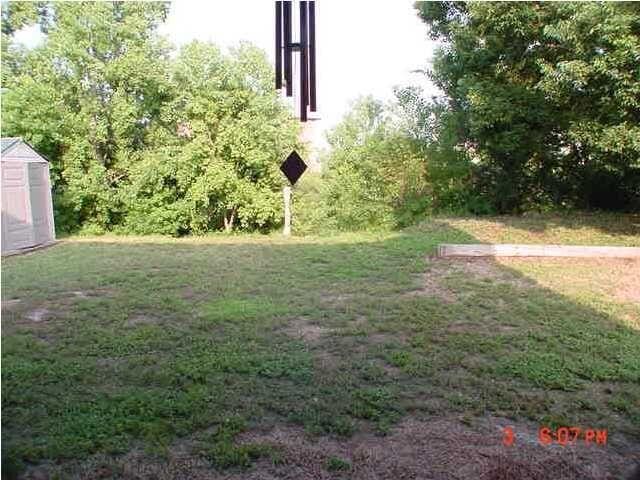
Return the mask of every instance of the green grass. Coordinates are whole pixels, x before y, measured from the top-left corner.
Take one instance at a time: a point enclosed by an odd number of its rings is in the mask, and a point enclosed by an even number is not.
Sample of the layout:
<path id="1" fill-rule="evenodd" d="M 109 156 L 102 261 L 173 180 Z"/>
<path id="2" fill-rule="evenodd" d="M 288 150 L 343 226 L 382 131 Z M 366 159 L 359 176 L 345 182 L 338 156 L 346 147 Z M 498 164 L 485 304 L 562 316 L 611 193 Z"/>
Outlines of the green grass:
<path id="1" fill-rule="evenodd" d="M 278 236 L 215 236 L 199 238 L 127 237 L 72 238 L 48 250 L 3 260 L 3 302 L 19 298 L 2 309 L 2 446 L 4 467 L 16 471 L 31 463 L 81 461 L 95 454 L 117 455 L 141 447 L 157 456 L 177 442 L 188 440 L 191 453 L 218 468 L 248 468 L 258 457 L 278 461 L 278 451 L 268 444 L 234 442 L 242 432 L 285 424 L 302 425 L 311 435 L 326 434 L 344 437 L 370 429 L 383 435 L 404 417 L 458 416 L 467 419 L 489 414 L 539 422 L 550 420 L 623 433 L 640 440 L 640 306 L 618 298 L 605 286 L 610 279 L 608 265 L 517 260 L 486 263 L 482 270 L 429 259 L 437 244 L 485 241 L 640 244 L 637 217 L 538 217 L 526 219 L 504 218 L 488 220 L 438 219 L 401 232 L 284 239 Z M 326 465 L 327 470 L 348 470 L 349 464 L 338 458 Z M 45 312 L 42 321 L 29 320 L 29 314 L 39 309 Z"/>
<path id="2" fill-rule="evenodd" d="M 337 457 L 331 457 L 327 460 L 326 469 L 329 471 L 347 471 L 351 469 L 351 466 L 349 462 Z"/>
<path id="3" fill-rule="evenodd" d="M 269 444 L 252 443 L 240 445 L 235 445 L 234 440 L 236 436 L 246 430 L 246 422 L 240 417 L 230 417 L 220 424 L 212 435 L 203 442 L 203 447 L 200 453 L 210 460 L 214 466 L 224 469 L 232 467 L 249 467 L 254 460 L 263 457 L 270 457 L 273 461 L 277 463 L 279 458 L 277 450 Z"/>

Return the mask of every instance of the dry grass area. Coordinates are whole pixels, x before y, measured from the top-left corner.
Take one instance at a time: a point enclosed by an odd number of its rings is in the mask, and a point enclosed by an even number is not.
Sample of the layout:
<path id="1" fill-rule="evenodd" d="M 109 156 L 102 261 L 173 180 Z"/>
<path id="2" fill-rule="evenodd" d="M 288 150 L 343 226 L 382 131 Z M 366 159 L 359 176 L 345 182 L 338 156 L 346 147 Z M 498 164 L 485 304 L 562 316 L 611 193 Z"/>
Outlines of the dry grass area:
<path id="1" fill-rule="evenodd" d="M 628 326 L 640 331 L 640 280 L 640 259 L 614 258 L 541 258 L 537 257 L 457 258 L 441 258 L 433 257 L 429 259 L 431 267 L 421 276 L 421 287 L 406 294 L 411 295 L 433 296 L 445 302 L 453 302 L 458 300 L 451 290 L 442 286 L 440 280 L 445 276 L 458 275 L 486 282 L 508 283 L 521 289 L 533 289 L 542 287 L 561 294 L 587 306 L 600 309 L 604 312 L 613 304 L 626 312 L 619 318 Z"/>
<path id="2" fill-rule="evenodd" d="M 608 451 L 602 445 L 578 443 L 572 445 L 544 447 L 539 444 L 535 425 L 502 418 L 487 417 L 477 421 L 473 426 L 465 425 L 455 418 L 443 418 L 427 421 L 421 421 L 410 418 L 404 420 L 385 436 L 359 432 L 345 441 L 330 436 L 310 437 L 302 428 L 294 426 L 280 426 L 264 431 L 247 431 L 236 438 L 238 445 L 267 445 L 276 453 L 269 458 L 259 459 L 250 471 L 223 472 L 212 470 L 208 462 L 192 454 L 195 442 L 182 441 L 169 448 L 166 456 L 161 458 L 136 450 L 118 458 L 95 456 L 79 464 L 32 468 L 24 477 L 28 479 L 39 480 L 54 472 L 62 477 L 73 474 L 79 478 L 121 478 L 125 480 L 149 479 L 168 480 L 179 478 L 199 480 L 295 480 L 327 480 L 345 478 L 356 480 L 430 479 L 435 480 L 537 480 L 555 478 L 566 480 L 609 480 L 613 478 L 607 472 L 618 465 L 628 463 L 622 456 Z M 517 431 L 514 445 L 503 445 L 504 429 L 507 425 Z"/>
<path id="3" fill-rule="evenodd" d="M 571 212 L 566 214 L 529 214 L 525 216 L 512 216 L 442 219 L 445 223 L 474 237 L 478 242 L 487 243 L 557 244 L 572 245 L 635 246 L 640 246 L 640 214 L 600 214 Z"/>
<path id="4" fill-rule="evenodd" d="M 623 317 L 631 327 L 640 330 L 640 317 L 638 309 L 634 307 L 640 304 L 640 259 L 592 258 L 594 259 L 557 258 L 539 259 L 503 258 L 498 260 L 499 264 L 518 271 L 529 278 L 536 279 L 538 285 L 553 290 L 584 304 L 592 306 L 612 301 L 617 304 L 627 305 L 628 314 Z"/>
<path id="5" fill-rule="evenodd" d="M 382 437 L 369 433 L 354 435 L 349 441 L 341 442 L 328 438 L 309 440 L 299 428 L 282 428 L 263 433 L 250 433 L 241 437 L 239 441 L 266 442 L 281 447 L 283 454 L 282 465 L 274 465 L 274 478 L 335 478 L 334 474 L 325 470 L 333 459 L 340 459 L 349 465 L 350 479 L 415 479 L 429 477 L 435 479 L 461 479 L 474 478 L 495 480 L 510 472 L 512 476 L 507 478 L 557 478 L 581 480 L 606 478 L 606 471 L 612 464 L 621 460 L 605 453 L 601 447 L 580 445 L 569 447 L 571 454 L 560 453 L 557 448 L 542 448 L 535 440 L 537 433 L 531 425 L 515 424 L 507 419 L 485 418 L 472 427 L 463 424 L 457 419 L 441 419 L 422 421 L 409 418 L 403 421 L 386 436 Z M 502 445 L 504 426 L 512 426 L 519 434 L 513 446 Z"/>

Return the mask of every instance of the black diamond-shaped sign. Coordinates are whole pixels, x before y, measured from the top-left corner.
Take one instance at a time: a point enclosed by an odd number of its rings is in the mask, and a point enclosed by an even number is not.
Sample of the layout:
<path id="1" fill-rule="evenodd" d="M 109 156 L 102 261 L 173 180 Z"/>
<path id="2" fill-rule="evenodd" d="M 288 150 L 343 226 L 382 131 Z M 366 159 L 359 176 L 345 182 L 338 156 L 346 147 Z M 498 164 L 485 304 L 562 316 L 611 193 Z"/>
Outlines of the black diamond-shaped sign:
<path id="1" fill-rule="evenodd" d="M 281 170 L 288 179 L 292 185 L 296 185 L 295 184 L 305 171 L 307 169 L 307 165 L 305 163 L 295 150 L 291 152 L 291 153 L 280 166 Z"/>

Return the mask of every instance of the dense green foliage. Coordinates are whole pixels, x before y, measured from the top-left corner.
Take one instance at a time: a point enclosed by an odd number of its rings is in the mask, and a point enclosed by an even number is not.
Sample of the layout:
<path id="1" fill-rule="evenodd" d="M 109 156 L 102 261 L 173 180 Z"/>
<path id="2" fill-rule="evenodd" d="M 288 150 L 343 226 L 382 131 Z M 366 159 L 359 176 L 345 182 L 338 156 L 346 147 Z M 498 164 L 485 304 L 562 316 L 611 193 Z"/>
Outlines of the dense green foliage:
<path id="1" fill-rule="evenodd" d="M 188 231 L 198 233 L 217 229 L 222 225 L 229 231 L 236 221 L 242 228 L 264 228 L 277 223 L 281 216 L 281 196 L 282 176 L 278 169 L 279 161 L 296 141 L 297 129 L 287 113 L 277 101 L 272 86 L 272 72 L 262 52 L 246 43 L 225 56 L 213 45 L 194 43 L 183 49 L 173 65 L 171 99 L 163 105 L 160 114 L 161 123 L 150 131 L 150 148 L 131 169 L 131 183 L 127 185 L 126 193 L 131 210 L 125 222 L 127 229 L 142 233 Z"/>
<path id="2" fill-rule="evenodd" d="M 434 148 L 444 155 L 445 164 L 452 164 L 451 180 L 461 182 L 472 200 L 479 198 L 498 211 L 516 211 L 534 207 L 575 207 L 621 209 L 640 209 L 640 10 L 637 3 L 611 3 L 417 2 L 416 9 L 429 27 L 431 37 L 441 43 L 430 76 L 445 95 L 433 108 L 441 135 Z"/>
<path id="3" fill-rule="evenodd" d="M 406 115 L 399 100 L 388 106 L 367 96 L 354 102 L 351 110 L 338 125 L 327 134 L 330 149 L 324 160 L 325 168 L 321 184 L 303 183 L 301 200 L 296 204 L 307 211 L 312 208 L 310 197 L 316 206 L 312 213 L 306 211 L 301 216 L 303 232 L 312 225 L 326 229 L 341 230 L 365 229 L 402 226 L 412 223 L 415 216 L 422 214 L 429 208 L 430 199 L 421 144 L 406 131 Z"/>
<path id="4" fill-rule="evenodd" d="M 156 31 L 168 12 L 168 4 L 160 2 L 57 2 L 34 4 L 11 2 L 3 7 L 3 136 L 22 136 L 52 162 L 57 226 L 63 229 L 109 230 L 177 234 L 235 227 L 265 228 L 279 221 L 281 178 L 277 170 L 279 158 L 296 143 L 297 128 L 271 87 L 272 71 L 263 52 L 247 44 L 223 55 L 214 45 L 194 43 L 184 47 L 176 58 L 170 57 L 171 47 Z M 11 45 L 11 33 L 39 19 L 46 33 L 44 44 L 28 52 Z"/>
<path id="5" fill-rule="evenodd" d="M 328 164 L 327 186 L 329 215 L 335 218 L 338 224 L 346 227 L 388 225 L 398 226 L 410 223 L 413 210 L 424 210 L 423 202 L 428 199 L 424 174 L 424 164 L 417 146 L 385 112 L 383 106 L 369 97 L 356 102 L 352 111 L 327 137 L 332 148 Z"/>

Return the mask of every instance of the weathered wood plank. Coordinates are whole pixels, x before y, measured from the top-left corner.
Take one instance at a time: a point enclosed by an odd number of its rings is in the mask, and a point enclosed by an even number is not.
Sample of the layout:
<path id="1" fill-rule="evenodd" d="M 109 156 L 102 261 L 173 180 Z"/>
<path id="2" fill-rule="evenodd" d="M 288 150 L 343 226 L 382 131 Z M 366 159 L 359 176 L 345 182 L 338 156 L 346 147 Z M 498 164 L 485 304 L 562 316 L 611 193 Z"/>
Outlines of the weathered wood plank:
<path id="1" fill-rule="evenodd" d="M 488 256 L 497 257 L 501 256 L 510 257 L 603 257 L 630 258 L 640 258 L 640 247 L 585 246 L 551 245 L 502 244 L 440 244 L 438 248 L 438 256 L 443 257 L 461 256 L 468 257 L 483 257 Z"/>

